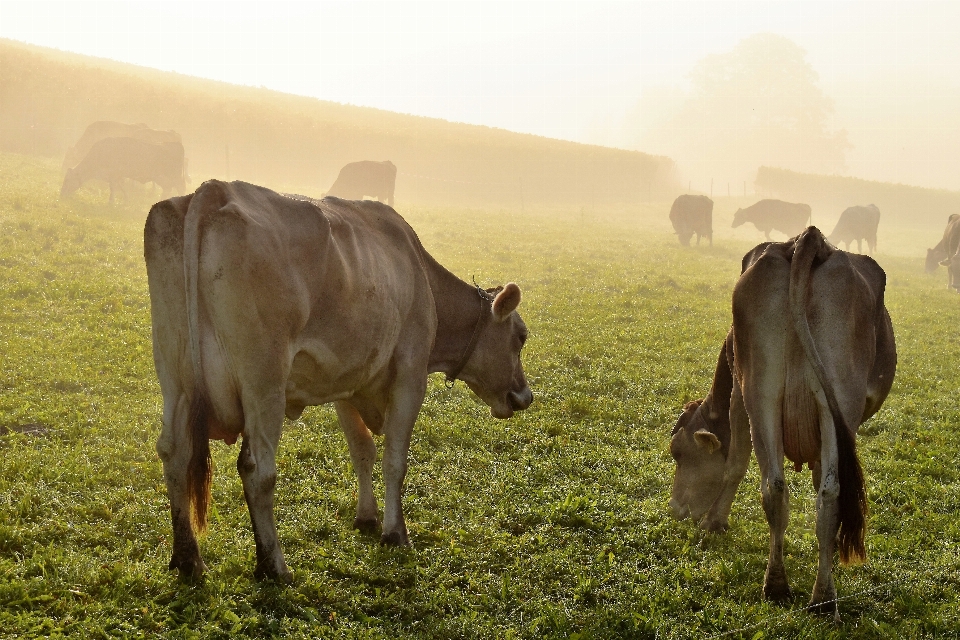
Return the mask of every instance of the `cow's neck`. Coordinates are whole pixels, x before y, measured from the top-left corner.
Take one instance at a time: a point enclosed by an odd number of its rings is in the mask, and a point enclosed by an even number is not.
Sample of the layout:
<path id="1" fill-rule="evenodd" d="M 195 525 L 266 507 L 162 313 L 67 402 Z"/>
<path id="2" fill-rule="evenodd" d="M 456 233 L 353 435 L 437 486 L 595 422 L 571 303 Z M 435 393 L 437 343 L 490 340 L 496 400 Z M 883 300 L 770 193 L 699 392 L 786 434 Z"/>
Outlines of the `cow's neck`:
<path id="1" fill-rule="evenodd" d="M 462 281 L 443 267 L 428 257 L 426 261 L 429 272 L 430 284 L 436 307 L 437 321 L 437 329 L 433 348 L 429 362 L 429 371 L 449 374 L 459 366 L 475 332 L 482 313 L 490 313 L 488 304 L 484 303 L 478 293 L 477 288 Z"/>

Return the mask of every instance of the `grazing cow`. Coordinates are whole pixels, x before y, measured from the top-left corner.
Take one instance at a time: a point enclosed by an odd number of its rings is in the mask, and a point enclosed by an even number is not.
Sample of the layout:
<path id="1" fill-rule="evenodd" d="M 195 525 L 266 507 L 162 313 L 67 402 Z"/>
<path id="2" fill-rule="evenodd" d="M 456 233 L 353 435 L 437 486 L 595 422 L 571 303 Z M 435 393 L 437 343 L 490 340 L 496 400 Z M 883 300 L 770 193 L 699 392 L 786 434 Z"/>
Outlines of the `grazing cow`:
<path id="1" fill-rule="evenodd" d="M 345 165 L 340 171 L 337 179 L 325 195 L 351 200 L 359 200 L 366 196 L 372 196 L 392 207 L 394 203 L 394 194 L 397 170 L 393 162 L 360 161 Z"/>
<path id="2" fill-rule="evenodd" d="M 960 274 L 955 275 L 951 267 L 955 270 L 960 268 L 960 262 L 955 262 L 954 258 L 960 249 L 960 215 L 954 213 L 948 217 L 948 222 L 940 242 L 932 249 L 928 249 L 925 264 L 926 273 L 932 273 L 941 265 L 948 266 L 948 286 L 953 288 L 960 292 Z"/>
<path id="3" fill-rule="evenodd" d="M 791 596 L 783 562 L 783 539 L 788 520 L 788 493 L 783 471 L 784 455 L 799 469 L 805 463 L 810 466 L 817 495 L 817 528 L 819 566 L 810 604 L 815 610 L 836 616 L 836 592 L 832 576 L 833 554 L 837 545 L 842 563 L 864 557 L 866 494 L 855 442 L 857 427 L 879 409 L 891 387 L 896 369 L 896 348 L 891 320 L 884 304 L 885 274 L 872 258 L 832 248 L 814 226 L 786 243 L 763 243 L 744 257 L 742 274 L 733 292 L 733 326 L 723 345 L 710 394 L 704 400 L 687 404 L 674 429 L 670 447 L 677 465 L 670 507 L 678 518 L 693 517 L 706 531 L 726 530 L 732 502 L 749 465 L 751 441 L 760 466 L 762 502 L 770 529 L 770 549 L 763 594 L 772 600 Z"/>
<path id="4" fill-rule="evenodd" d="M 846 243 L 846 248 L 849 252 L 852 243 L 855 239 L 858 244 L 858 252 L 862 253 L 861 241 L 866 240 L 870 254 L 876 251 L 877 232 L 880 216 L 880 211 L 875 205 L 871 204 L 866 206 L 851 206 L 843 211 L 833 231 L 828 237 L 829 242 L 839 247 L 840 242 Z"/>
<path id="5" fill-rule="evenodd" d="M 689 246 L 693 234 L 697 234 L 697 245 L 699 246 L 701 237 L 707 237 L 712 247 L 712 219 L 713 201 L 705 195 L 680 195 L 675 200 L 670 211 L 669 218 L 681 245 Z"/>
<path id="6" fill-rule="evenodd" d="M 459 378 L 491 407 L 492 416 L 505 419 L 529 406 L 533 397 L 519 359 L 528 331 L 516 310 L 522 294 L 515 283 L 485 291 L 460 280 L 428 255 L 415 233 L 394 210 L 381 203 L 287 197 L 252 184 L 210 180 L 191 195 L 159 202 L 151 208 L 145 227 L 144 248 L 151 302 L 155 364 L 163 397 L 163 426 L 156 449 L 163 462 L 173 521 L 173 555 L 170 566 L 184 576 L 197 576 L 205 569 L 192 527 L 205 528 L 211 481 L 210 438 L 232 443 L 243 437 L 237 465 L 254 530 L 258 577 L 291 579 L 280 547 L 273 512 L 277 450 L 284 418 L 297 419 L 306 406 L 334 402 L 360 487 L 354 526 L 365 531 L 378 528 L 378 507 L 371 483 L 376 450 L 371 433 L 384 435 L 383 475 L 386 489 L 381 543 L 396 545 L 409 544 L 401 502 L 412 430 L 425 395 L 429 372 L 444 372 L 449 382 Z"/>
<path id="7" fill-rule="evenodd" d="M 152 129 L 143 123 L 133 124 L 128 124 L 112 121 L 98 121 L 89 125 L 75 145 L 66 152 L 61 170 L 66 171 L 75 167 L 89 152 L 96 143 L 105 138 L 120 137 L 134 138 L 148 142 L 160 144 L 168 142 L 182 143 L 181 136 L 173 130 L 161 131 Z"/>
<path id="8" fill-rule="evenodd" d="M 738 209 L 733 220 L 732 227 L 736 228 L 747 222 L 753 223 L 756 228 L 764 233 L 767 240 L 771 240 L 770 231 L 775 230 L 783 232 L 789 237 L 797 235 L 804 229 L 811 219 L 811 209 L 809 205 L 800 203 L 790 203 L 773 199 L 764 199 L 746 208 Z"/>
<path id="9" fill-rule="evenodd" d="M 126 199 L 124 179 L 129 179 L 143 183 L 154 182 L 163 188 L 163 196 L 171 189 L 182 195 L 186 190 L 184 172 L 184 150 L 179 142 L 157 144 L 133 138 L 106 138 L 97 142 L 77 166 L 67 171 L 60 193 L 62 198 L 75 193 L 87 180 L 96 179 L 107 181 L 110 186 L 109 202 L 113 204 L 117 188 L 123 191 Z"/>

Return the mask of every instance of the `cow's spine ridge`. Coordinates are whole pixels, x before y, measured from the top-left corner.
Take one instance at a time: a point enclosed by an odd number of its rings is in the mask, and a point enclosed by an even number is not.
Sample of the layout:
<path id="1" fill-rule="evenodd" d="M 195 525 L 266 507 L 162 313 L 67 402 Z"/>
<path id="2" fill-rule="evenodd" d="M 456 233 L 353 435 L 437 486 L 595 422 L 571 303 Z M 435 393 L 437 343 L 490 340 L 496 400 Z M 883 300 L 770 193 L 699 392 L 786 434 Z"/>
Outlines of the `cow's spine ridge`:
<path id="1" fill-rule="evenodd" d="M 200 187 L 191 201 L 184 220 L 184 235 L 183 252 L 189 349 L 194 378 L 187 429 L 191 443 L 191 452 L 187 475 L 187 489 L 192 507 L 193 524 L 200 532 L 206 529 L 212 479 L 212 462 L 209 444 L 209 421 L 211 408 L 205 384 L 200 347 L 200 300 L 198 291 L 200 248 L 200 219 L 203 212 L 212 205 L 215 209 L 220 209 L 221 193 L 216 183 L 208 182 Z"/>
<path id="2" fill-rule="evenodd" d="M 866 555 L 864 540 L 866 524 L 867 502 L 863 472 L 857 455 L 855 434 L 848 426 L 840 409 L 835 390 L 829 379 L 810 330 L 806 309 L 812 277 L 813 262 L 818 255 L 824 259 L 831 253 L 822 234 L 816 227 L 810 227 L 797 238 L 795 250 L 791 265 L 789 296 L 794 326 L 806 355 L 823 389 L 834 422 L 838 451 L 838 478 L 840 487 L 838 501 L 838 548 L 841 562 L 848 563 L 865 559 Z"/>

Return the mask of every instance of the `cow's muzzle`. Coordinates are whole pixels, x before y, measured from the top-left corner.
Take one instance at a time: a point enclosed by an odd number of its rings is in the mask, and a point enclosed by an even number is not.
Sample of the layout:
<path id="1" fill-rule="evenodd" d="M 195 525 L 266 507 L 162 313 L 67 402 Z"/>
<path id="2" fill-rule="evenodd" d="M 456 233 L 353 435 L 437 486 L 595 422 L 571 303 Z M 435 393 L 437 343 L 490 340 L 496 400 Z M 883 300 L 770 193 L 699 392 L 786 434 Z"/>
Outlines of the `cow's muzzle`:
<path id="1" fill-rule="evenodd" d="M 529 407 L 533 400 L 533 395 L 531 390 L 529 387 L 525 387 L 521 392 L 512 391 L 507 394 L 507 401 L 510 408 L 514 411 L 524 410 Z"/>

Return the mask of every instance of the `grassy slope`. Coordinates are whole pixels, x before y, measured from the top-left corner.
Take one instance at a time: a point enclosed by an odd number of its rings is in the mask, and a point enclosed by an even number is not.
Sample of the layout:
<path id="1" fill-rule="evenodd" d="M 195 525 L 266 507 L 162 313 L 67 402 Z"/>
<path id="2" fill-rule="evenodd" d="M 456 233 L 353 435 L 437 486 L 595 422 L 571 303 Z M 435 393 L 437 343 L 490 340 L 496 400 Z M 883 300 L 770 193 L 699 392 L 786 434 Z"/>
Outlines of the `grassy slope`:
<path id="1" fill-rule="evenodd" d="M 253 582 L 254 544 L 234 464 L 237 448 L 217 444 L 212 529 L 201 544 L 210 572 L 201 586 L 181 585 L 168 571 L 170 527 L 160 463 L 152 448 L 159 432 L 161 400 L 151 358 L 149 309 L 141 237 L 149 197 L 110 209 L 102 192 L 82 191 L 80 200 L 58 203 L 56 163 L 0 154 L 0 426 L 41 423 L 47 435 L 0 435 L 0 636 L 34 635 L 208 637 L 280 635 L 338 637 L 696 637 L 748 627 L 732 637 L 903 637 L 957 634 L 960 583 L 958 445 L 956 297 L 946 293 L 945 275 L 923 276 L 919 259 L 879 257 L 888 274 L 887 302 L 897 331 L 901 362 L 893 393 L 859 438 L 871 503 L 868 564 L 836 571 L 844 624 L 838 629 L 799 611 L 813 587 L 816 557 L 812 492 L 808 475 L 790 474 L 794 508 L 787 543 L 787 566 L 797 597 L 788 607 L 767 604 L 759 598 L 767 545 L 755 464 L 741 489 L 728 535 L 704 536 L 690 522 L 674 522 L 666 506 L 673 468 L 667 449 L 670 428 L 684 400 L 705 394 L 729 316 L 729 296 L 748 242 L 728 238 L 712 249 L 682 250 L 665 228 L 666 204 L 615 216 L 586 211 L 547 214 L 416 209 L 403 211 L 433 255 L 464 278 L 488 284 L 514 279 L 524 287 L 523 314 L 533 333 L 523 358 L 538 400 L 528 412 L 499 422 L 460 385 L 448 392 L 435 376 L 414 435 L 405 503 L 414 549 L 388 549 L 350 529 L 356 492 L 345 444 L 329 408 L 309 409 L 300 421 L 287 424 L 280 452 L 277 509 L 281 539 L 297 581 L 289 589 Z"/>

